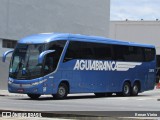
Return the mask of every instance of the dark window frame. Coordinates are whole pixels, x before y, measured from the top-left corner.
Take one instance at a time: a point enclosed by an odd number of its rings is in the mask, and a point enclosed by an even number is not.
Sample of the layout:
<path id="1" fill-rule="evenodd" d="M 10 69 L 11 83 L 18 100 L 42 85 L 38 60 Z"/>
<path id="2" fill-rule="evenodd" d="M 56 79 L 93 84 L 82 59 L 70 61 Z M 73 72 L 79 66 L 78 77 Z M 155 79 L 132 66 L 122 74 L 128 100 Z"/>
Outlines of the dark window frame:
<path id="1" fill-rule="evenodd" d="M 91 42 L 75 41 L 70 41 L 68 45 L 68 48 L 67 48 L 63 62 L 65 62 L 75 59 L 83 59 L 98 60 L 112 60 L 113 55 L 113 51 L 112 46 L 111 44 L 97 43 Z M 100 48 L 101 49 L 104 51 L 101 53 L 99 52 Z M 106 54 L 109 50 L 109 53 L 105 55 L 104 54 L 105 52 Z M 77 49 L 79 46 L 79 50 Z M 86 48 L 87 50 L 87 51 L 85 50 Z M 104 50 L 105 48 L 106 50 L 106 51 Z M 101 56 L 99 55 L 101 54 Z M 108 48 L 108 51 L 107 50 Z"/>
<path id="2" fill-rule="evenodd" d="M 57 69 L 58 65 L 59 61 L 60 63 L 61 56 L 63 53 L 63 51 L 67 42 L 67 40 L 58 40 L 51 42 L 47 44 L 46 45 L 46 50 L 55 50 L 55 52 L 47 54 L 45 57 L 44 61 L 42 67 L 43 65 L 43 75 L 45 75 L 50 74 L 50 73 L 55 71 Z M 48 66 L 48 70 L 45 70 L 45 66 Z M 58 48 L 58 43 L 59 45 L 61 44 L 61 48 Z M 53 46 L 54 44 L 54 48 Z"/>
<path id="3" fill-rule="evenodd" d="M 16 40 L 2 39 L 2 48 L 15 48 L 17 43 L 17 41 Z"/>
<path id="4" fill-rule="evenodd" d="M 155 49 L 153 48 L 137 46 L 131 46 L 115 44 L 98 43 L 91 42 L 77 41 L 70 41 L 67 48 L 63 62 L 66 62 L 75 59 L 83 59 L 100 60 L 113 60 L 117 61 L 134 62 L 149 62 L 154 60 L 155 58 Z M 78 55 L 76 55 L 79 51 L 74 50 L 76 49 L 78 47 L 82 46 L 88 46 L 90 44 L 94 45 L 91 47 L 93 54 L 94 54 L 94 58 L 86 57 L 81 57 L 81 55 L 78 56 L 80 57 L 75 57 Z M 110 48 L 110 59 L 109 57 L 104 58 L 104 56 L 101 57 L 103 58 L 101 59 L 97 57 L 95 57 L 96 55 L 94 48 L 97 45 L 102 46 L 106 46 L 106 54 L 105 56 L 107 56 L 107 52 L 107 47 Z M 152 53 L 150 53 L 150 58 L 146 58 L 146 54 L 145 49 L 148 49 L 152 51 Z M 70 53 L 72 53 L 71 57 L 68 57 L 67 59 L 68 52 L 69 50 L 73 52 Z M 84 51 L 83 54 L 81 52 L 80 54 L 85 55 Z M 70 47 L 72 47 L 72 48 L 73 50 L 70 50 Z M 74 44 L 76 45 L 74 46 L 72 46 L 72 44 L 74 45 Z M 103 50 L 102 48 L 102 52 L 105 52 Z M 101 54 L 103 55 L 105 54 L 103 53 Z M 80 44 L 84 43 L 83 44 L 83 45 Z M 74 47 L 75 47 L 75 49 L 73 49 Z M 76 48 L 75 46 L 77 46 Z"/>

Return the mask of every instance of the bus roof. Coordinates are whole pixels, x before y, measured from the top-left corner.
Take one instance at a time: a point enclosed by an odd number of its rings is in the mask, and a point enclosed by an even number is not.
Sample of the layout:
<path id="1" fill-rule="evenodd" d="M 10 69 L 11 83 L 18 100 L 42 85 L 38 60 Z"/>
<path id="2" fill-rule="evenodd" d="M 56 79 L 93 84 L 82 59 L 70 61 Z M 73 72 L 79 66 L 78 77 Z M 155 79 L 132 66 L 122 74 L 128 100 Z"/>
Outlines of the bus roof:
<path id="1" fill-rule="evenodd" d="M 18 43 L 27 44 L 34 44 L 47 43 L 57 40 L 64 40 L 81 41 L 87 42 L 102 43 L 115 44 L 126 45 L 133 46 L 150 47 L 155 48 L 155 46 L 146 44 L 142 44 L 131 42 L 122 41 L 118 40 L 115 40 L 108 38 L 96 36 L 90 36 L 77 34 L 61 33 L 39 33 L 41 34 L 37 34 L 26 37 L 18 41 Z"/>

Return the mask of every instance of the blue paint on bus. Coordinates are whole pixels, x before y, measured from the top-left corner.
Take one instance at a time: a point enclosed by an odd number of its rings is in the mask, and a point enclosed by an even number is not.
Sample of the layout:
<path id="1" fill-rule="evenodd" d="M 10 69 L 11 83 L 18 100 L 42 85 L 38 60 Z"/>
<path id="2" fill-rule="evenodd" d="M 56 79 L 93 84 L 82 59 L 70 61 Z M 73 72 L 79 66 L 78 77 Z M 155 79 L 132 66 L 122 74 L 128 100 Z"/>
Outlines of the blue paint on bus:
<path id="1" fill-rule="evenodd" d="M 69 94 L 74 93 L 118 93 L 123 91 L 123 87 L 125 82 L 129 83 L 131 92 L 133 88 L 135 83 L 137 83 L 139 87 L 139 92 L 141 92 L 154 89 L 155 82 L 156 56 L 155 50 L 155 46 L 151 45 L 129 42 L 114 40 L 108 38 L 93 36 L 88 36 L 76 34 L 48 33 L 43 34 L 39 34 L 30 36 L 19 40 L 17 45 L 13 53 L 9 73 L 8 89 L 10 93 L 36 94 L 40 95 L 47 94 L 51 94 L 56 95 L 58 91 L 61 84 L 62 83 L 66 84 L 67 88 Z M 40 58 L 39 55 L 43 52 L 49 50 L 56 51 L 54 52 L 46 54 L 46 58 Z M 78 50 L 77 47 L 79 46 L 76 44 L 80 44 L 82 48 L 80 54 L 84 48 L 85 50 L 81 57 L 77 54 Z M 77 51 L 75 55 L 71 55 L 76 51 L 70 52 L 69 47 L 71 46 L 74 48 L 74 45 L 77 45 L 75 48 Z M 124 50 L 124 54 L 126 54 L 123 59 L 120 59 L 121 53 L 122 48 Z M 97 55 L 103 53 L 103 49 L 107 53 L 106 57 L 107 58 L 103 57 L 105 53 L 102 55 Z M 87 44 L 92 46 L 95 48 L 86 48 Z M 125 52 L 125 50 L 131 51 L 131 54 Z M 40 59 L 42 64 L 38 64 L 38 59 Z M 95 53 L 100 51 L 101 48 L 103 48 L 100 53 Z M 102 46 L 97 48 L 97 45 Z M 140 50 L 143 53 L 139 53 Z M 94 55 L 90 57 L 93 53 Z M 111 56 L 108 54 L 113 54 Z M 23 69 L 25 71 L 23 74 Z"/>

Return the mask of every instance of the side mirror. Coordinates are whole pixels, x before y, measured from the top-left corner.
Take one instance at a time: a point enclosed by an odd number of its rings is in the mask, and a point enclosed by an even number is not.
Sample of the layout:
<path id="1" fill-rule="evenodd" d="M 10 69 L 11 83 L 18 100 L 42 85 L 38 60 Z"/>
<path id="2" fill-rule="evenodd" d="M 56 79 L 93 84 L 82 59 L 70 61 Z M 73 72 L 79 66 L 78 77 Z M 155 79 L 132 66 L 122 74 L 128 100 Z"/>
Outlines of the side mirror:
<path id="1" fill-rule="evenodd" d="M 46 55 L 50 53 L 55 52 L 55 50 L 47 50 L 43 52 L 39 55 L 38 60 L 38 64 L 42 64 L 45 56 Z"/>
<path id="2" fill-rule="evenodd" d="M 6 58 L 7 55 L 11 53 L 13 53 L 14 50 L 8 50 L 10 51 L 6 51 L 3 55 L 2 61 L 5 62 Z"/>

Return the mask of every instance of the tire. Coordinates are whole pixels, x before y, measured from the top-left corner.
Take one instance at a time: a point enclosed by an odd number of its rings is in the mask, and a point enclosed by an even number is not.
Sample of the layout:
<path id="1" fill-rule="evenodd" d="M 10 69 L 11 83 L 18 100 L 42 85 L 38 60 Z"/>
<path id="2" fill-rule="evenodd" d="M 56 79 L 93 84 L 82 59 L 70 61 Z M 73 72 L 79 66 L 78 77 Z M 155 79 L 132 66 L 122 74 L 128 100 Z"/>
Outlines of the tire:
<path id="1" fill-rule="evenodd" d="M 53 94 L 53 97 L 57 99 L 65 99 L 67 97 L 68 91 L 68 87 L 65 83 L 61 83 L 58 88 L 58 90 L 56 94 Z"/>
<path id="2" fill-rule="evenodd" d="M 30 97 L 32 99 L 37 99 L 42 95 L 38 94 L 27 94 L 29 98 Z"/>
<path id="3" fill-rule="evenodd" d="M 131 92 L 131 88 L 129 83 L 127 82 L 125 82 L 122 89 L 122 95 L 125 96 L 130 96 Z"/>
<path id="4" fill-rule="evenodd" d="M 134 86 L 133 84 L 131 95 L 133 96 L 137 96 L 140 90 L 140 87 L 138 83 L 134 83 Z"/>

